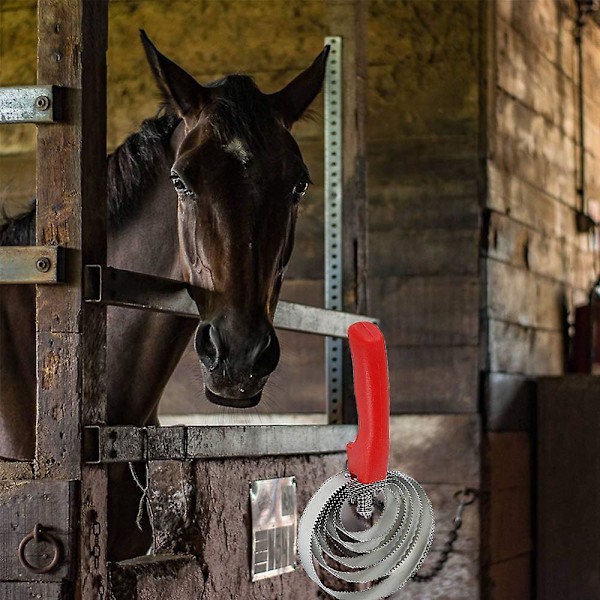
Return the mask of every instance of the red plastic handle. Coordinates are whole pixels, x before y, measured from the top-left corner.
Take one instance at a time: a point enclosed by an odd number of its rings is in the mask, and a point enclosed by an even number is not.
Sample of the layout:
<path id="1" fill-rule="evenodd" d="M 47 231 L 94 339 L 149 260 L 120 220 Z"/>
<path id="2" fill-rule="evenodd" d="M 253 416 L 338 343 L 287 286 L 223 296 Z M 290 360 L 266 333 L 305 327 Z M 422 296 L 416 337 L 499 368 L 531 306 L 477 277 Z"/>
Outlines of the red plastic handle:
<path id="1" fill-rule="evenodd" d="M 354 383 L 358 414 L 358 433 L 355 441 L 347 444 L 348 471 L 362 483 L 368 484 L 386 479 L 389 457 L 389 388 L 387 358 L 384 337 L 377 326 L 369 322 L 358 322 L 349 327 L 348 334 L 353 363 Z"/>

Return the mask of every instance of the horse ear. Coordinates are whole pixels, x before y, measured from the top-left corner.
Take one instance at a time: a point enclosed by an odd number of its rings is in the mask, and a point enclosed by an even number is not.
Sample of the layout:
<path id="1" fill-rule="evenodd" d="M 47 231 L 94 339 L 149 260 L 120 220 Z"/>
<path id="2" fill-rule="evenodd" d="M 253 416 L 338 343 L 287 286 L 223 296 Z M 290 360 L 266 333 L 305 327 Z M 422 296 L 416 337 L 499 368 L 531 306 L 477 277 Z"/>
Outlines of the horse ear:
<path id="1" fill-rule="evenodd" d="M 288 85 L 278 92 L 270 95 L 275 109 L 281 117 L 286 127 L 290 130 L 294 123 L 300 119 L 314 99 L 321 90 L 325 74 L 325 67 L 330 47 L 328 44 L 308 68 L 291 81 Z"/>
<path id="2" fill-rule="evenodd" d="M 181 117 L 185 117 L 202 106 L 206 102 L 207 91 L 190 75 L 175 63 L 158 51 L 147 35 L 144 30 L 140 30 L 140 36 L 149 63 L 156 81 L 166 103 L 172 106 Z"/>

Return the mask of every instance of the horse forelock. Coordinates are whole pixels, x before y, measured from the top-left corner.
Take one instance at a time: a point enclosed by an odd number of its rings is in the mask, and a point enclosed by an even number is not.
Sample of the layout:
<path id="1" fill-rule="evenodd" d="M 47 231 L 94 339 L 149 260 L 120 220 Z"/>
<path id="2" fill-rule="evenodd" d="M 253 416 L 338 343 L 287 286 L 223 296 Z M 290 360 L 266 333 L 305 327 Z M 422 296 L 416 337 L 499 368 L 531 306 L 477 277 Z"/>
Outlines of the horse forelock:
<path id="1" fill-rule="evenodd" d="M 209 124 L 212 128 L 214 134 L 223 146 L 242 143 L 253 154 L 261 153 L 268 146 L 277 127 L 277 121 L 273 110 L 267 96 L 261 92 L 250 75 L 228 75 L 222 80 L 213 83 L 208 86 L 215 90 L 214 99 L 208 111 L 207 118 Z"/>

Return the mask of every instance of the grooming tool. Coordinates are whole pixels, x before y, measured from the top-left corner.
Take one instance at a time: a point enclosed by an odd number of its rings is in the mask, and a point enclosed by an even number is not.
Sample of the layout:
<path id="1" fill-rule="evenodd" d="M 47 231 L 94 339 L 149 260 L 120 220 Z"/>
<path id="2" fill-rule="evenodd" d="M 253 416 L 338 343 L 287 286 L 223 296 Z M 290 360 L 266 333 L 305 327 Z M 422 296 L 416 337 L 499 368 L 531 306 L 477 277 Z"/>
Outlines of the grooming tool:
<path id="1" fill-rule="evenodd" d="M 373 323 L 359 322 L 349 327 L 348 334 L 352 356 L 359 425 L 356 440 L 347 445 L 347 472 L 334 475 L 323 484 L 307 504 L 299 524 L 298 537 L 298 553 L 303 566 L 310 578 L 332 597 L 371 600 L 385 598 L 400 589 L 419 569 L 431 546 L 434 529 L 434 518 L 430 502 L 424 490 L 414 479 L 400 472 L 387 471 L 389 456 L 389 389 L 386 350 L 382 333 Z M 369 584 L 366 589 L 347 591 L 330 587 L 332 578 L 343 582 Z"/>

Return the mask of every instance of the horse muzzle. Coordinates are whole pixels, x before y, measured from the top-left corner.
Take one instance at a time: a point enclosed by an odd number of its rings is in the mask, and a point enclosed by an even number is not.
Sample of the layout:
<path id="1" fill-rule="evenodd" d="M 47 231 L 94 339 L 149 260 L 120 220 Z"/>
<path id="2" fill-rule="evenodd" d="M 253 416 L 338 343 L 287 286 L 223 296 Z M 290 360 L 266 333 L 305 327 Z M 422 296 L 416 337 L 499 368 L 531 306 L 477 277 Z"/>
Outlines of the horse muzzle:
<path id="1" fill-rule="evenodd" d="M 280 355 L 280 347 L 274 330 L 270 324 L 254 327 L 251 333 L 241 336 L 238 329 L 234 332 L 210 323 L 200 324 L 195 337 L 195 348 L 201 362 L 206 396 L 209 401 L 218 405 L 239 408 L 247 408 L 255 406 L 259 403 L 263 389 L 271 373 L 277 366 Z"/>

